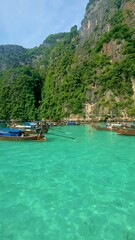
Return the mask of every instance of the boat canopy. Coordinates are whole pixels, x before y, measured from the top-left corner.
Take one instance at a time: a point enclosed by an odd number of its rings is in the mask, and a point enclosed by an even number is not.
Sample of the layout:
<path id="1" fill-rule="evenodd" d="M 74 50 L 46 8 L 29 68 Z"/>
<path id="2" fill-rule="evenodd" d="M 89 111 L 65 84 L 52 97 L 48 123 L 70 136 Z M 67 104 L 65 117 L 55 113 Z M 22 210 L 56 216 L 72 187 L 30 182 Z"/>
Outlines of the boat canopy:
<path id="1" fill-rule="evenodd" d="M 13 133 L 21 133 L 23 132 L 19 129 L 5 128 L 0 128 L 0 132 L 4 132 Z"/>
<path id="2" fill-rule="evenodd" d="M 24 125 L 27 126 L 36 126 L 37 123 L 35 122 L 25 122 Z"/>

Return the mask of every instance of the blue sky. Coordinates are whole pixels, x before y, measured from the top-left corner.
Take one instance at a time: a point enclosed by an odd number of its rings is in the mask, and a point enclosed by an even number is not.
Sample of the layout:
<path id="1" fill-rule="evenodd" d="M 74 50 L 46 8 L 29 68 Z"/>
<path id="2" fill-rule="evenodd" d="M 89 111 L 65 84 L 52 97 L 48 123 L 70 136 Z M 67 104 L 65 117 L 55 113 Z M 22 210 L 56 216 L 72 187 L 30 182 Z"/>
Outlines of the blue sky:
<path id="1" fill-rule="evenodd" d="M 85 9 L 89 0 L 1 0 L 0 5 L 0 45 L 5 44 L 15 44 L 20 45 L 26 48 L 32 48 L 41 45 L 45 38 L 51 34 L 62 32 L 69 32 L 72 26 L 77 25 L 79 29 L 85 13 Z"/>

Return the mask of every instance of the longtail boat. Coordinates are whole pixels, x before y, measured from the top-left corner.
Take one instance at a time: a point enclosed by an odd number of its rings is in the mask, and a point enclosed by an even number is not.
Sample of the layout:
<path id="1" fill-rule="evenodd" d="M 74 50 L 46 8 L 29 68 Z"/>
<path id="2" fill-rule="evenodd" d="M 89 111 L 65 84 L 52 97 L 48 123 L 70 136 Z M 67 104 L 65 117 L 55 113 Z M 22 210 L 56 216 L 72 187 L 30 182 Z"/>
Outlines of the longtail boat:
<path id="1" fill-rule="evenodd" d="M 91 123 L 91 127 L 97 130 L 106 131 L 114 131 L 115 128 L 111 127 L 107 126 L 109 127 L 103 127 L 98 125 L 92 124 Z"/>
<path id="2" fill-rule="evenodd" d="M 42 133 L 47 133 L 49 129 L 49 125 L 45 122 L 40 122 L 42 123 L 36 122 L 38 123 L 32 122 L 27 122 L 21 125 L 17 124 L 15 122 L 12 124 L 7 123 L 7 128 L 20 130 L 23 131 L 24 134 L 36 134 L 42 131 Z"/>
<path id="3" fill-rule="evenodd" d="M 124 135 L 131 136 L 135 136 L 135 129 L 126 129 L 122 128 L 124 129 L 115 129 L 115 132 L 119 135 Z"/>
<path id="4" fill-rule="evenodd" d="M 46 139 L 42 132 L 41 132 L 37 134 L 26 134 L 22 131 L 17 129 L 3 128 L 1 128 L 0 131 L 0 140 L 10 140 L 25 141 L 31 140 L 42 141 L 46 140 Z"/>

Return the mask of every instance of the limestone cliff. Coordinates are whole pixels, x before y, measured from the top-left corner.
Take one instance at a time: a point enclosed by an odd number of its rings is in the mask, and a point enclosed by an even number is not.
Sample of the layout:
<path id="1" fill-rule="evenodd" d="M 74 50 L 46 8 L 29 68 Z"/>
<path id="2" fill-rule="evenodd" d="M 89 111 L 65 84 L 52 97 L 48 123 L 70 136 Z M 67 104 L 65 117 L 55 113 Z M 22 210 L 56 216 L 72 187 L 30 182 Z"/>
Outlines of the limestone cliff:
<path id="1" fill-rule="evenodd" d="M 135 30 L 134 26 L 135 20 L 135 0 L 89 0 L 86 8 L 86 12 L 79 32 L 76 26 L 72 27 L 69 33 L 59 33 L 48 36 L 40 46 L 32 49 L 25 49 L 15 46 L 0 46 L 0 82 L 1 86 L 0 91 L 0 118 L 9 118 L 24 117 L 30 119 L 37 117 L 56 120 L 59 119 L 72 117 L 89 119 L 93 116 L 97 118 L 106 118 L 106 116 L 120 116 L 124 117 L 131 116 L 135 116 Z"/>
<path id="2" fill-rule="evenodd" d="M 80 46 L 86 46 L 87 41 L 87 49 L 94 49 L 96 48 L 97 52 L 101 54 L 100 56 L 104 56 L 108 57 L 111 67 L 107 66 L 102 69 L 101 70 L 99 64 L 95 65 L 93 70 L 95 73 L 93 77 L 96 85 L 97 81 L 97 87 L 95 91 L 91 86 L 87 92 L 88 100 L 86 104 L 85 111 L 86 116 L 90 116 L 93 114 L 99 116 L 107 115 L 107 114 L 111 115 L 115 112 L 117 112 L 119 116 L 127 116 L 127 112 L 129 108 L 129 91 L 131 95 L 133 94 L 132 98 L 135 102 L 135 89 L 134 74 L 135 68 L 133 67 L 133 63 L 135 55 L 134 47 L 135 33 L 134 27 L 135 19 L 135 0 L 89 0 L 86 8 L 86 12 L 83 20 L 81 26 L 79 33 L 80 39 Z M 123 89 L 123 97 L 122 95 L 122 90 L 121 86 L 128 83 L 128 91 L 126 86 Z M 90 50 L 89 50 L 90 54 L 86 57 L 93 59 L 93 57 Z M 107 71 L 110 71 L 109 77 L 107 80 Z M 135 103 L 131 101 L 133 108 Z M 130 69 L 130 62 L 132 62 L 132 66 Z M 102 88 L 105 90 L 103 94 Z M 108 83 L 112 81 L 111 85 Z M 121 91 L 119 91 L 119 87 L 120 87 Z M 117 94 L 117 90 L 120 92 Z M 131 44 L 133 46 L 130 48 Z"/>
<path id="3" fill-rule="evenodd" d="M 105 32 L 109 32 L 111 27 L 110 19 L 113 17 L 118 9 L 123 11 L 125 15 L 124 19 L 125 23 L 132 27 L 134 26 L 135 18 L 135 1 L 133 0 L 94 0 L 96 1 L 89 0 L 89 3 L 87 4 L 86 11 L 84 18 L 82 21 L 80 31 L 80 43 L 84 42 L 88 39 L 90 39 L 92 47 L 93 46 L 97 43 L 96 42 Z"/>

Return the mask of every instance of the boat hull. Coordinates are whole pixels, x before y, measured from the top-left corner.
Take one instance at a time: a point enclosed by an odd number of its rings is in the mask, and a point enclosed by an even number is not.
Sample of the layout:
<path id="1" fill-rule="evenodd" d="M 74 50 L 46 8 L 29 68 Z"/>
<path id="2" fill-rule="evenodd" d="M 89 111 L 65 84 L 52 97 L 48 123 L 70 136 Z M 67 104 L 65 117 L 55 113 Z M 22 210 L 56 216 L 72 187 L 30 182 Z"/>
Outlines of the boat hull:
<path id="1" fill-rule="evenodd" d="M 110 127 L 102 127 L 98 125 L 91 124 L 91 127 L 97 130 L 104 131 L 114 131 L 115 128 L 110 128 L 112 127 L 108 128 Z"/>
<path id="2" fill-rule="evenodd" d="M 0 140 L 6 140 L 21 141 L 44 141 L 47 139 L 43 136 L 36 135 L 32 134 L 34 135 L 29 135 L 15 136 L 0 136 Z"/>
<path id="3" fill-rule="evenodd" d="M 115 129 L 115 132 L 119 135 L 124 135 L 131 136 L 135 136 L 135 130 L 133 129 Z"/>

